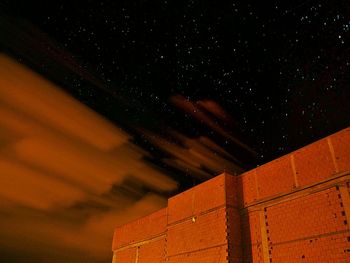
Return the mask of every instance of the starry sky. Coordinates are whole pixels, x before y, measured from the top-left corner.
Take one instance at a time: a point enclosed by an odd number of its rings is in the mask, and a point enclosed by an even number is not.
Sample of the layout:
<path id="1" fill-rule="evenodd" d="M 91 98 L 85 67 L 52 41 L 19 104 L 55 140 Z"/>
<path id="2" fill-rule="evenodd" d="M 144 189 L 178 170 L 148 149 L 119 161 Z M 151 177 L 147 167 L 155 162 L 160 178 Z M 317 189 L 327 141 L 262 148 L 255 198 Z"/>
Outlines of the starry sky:
<path id="1" fill-rule="evenodd" d="M 14 72 L 22 72 L 15 63 L 19 63 L 57 86 L 49 88 L 58 100 L 57 110 L 75 116 L 73 108 L 82 108 L 85 115 L 75 115 L 82 125 L 96 131 L 95 136 L 82 135 L 81 127 L 72 129 L 62 124 L 56 115 L 43 116 L 33 108 L 29 117 L 42 122 L 53 120 L 39 127 L 58 127 L 71 137 L 83 138 L 87 144 L 108 155 L 125 156 L 125 164 L 142 164 L 142 168 L 126 171 L 100 191 L 96 191 L 82 199 L 74 198 L 64 204 L 65 211 L 74 208 L 75 217 L 87 215 L 94 227 L 99 223 L 93 213 L 107 216 L 104 220 L 117 222 L 116 218 L 105 213 L 96 197 L 102 198 L 108 213 L 129 209 L 131 218 L 162 206 L 166 197 L 206 180 L 224 170 L 237 174 L 265 163 L 348 126 L 350 121 L 350 7 L 346 0 L 332 1 L 206 1 L 137 0 L 101 1 L 5 1 L 0 2 L 0 52 L 5 55 L 3 65 L 13 65 Z M 20 102 L 32 109 L 34 101 L 39 105 L 50 98 L 44 96 L 42 101 L 33 98 L 24 103 L 20 95 L 13 97 L 4 91 L 2 102 L 12 109 Z M 112 207 L 105 202 L 111 195 L 126 202 L 125 207 Z M 151 169 L 157 183 L 139 174 L 143 169 Z M 99 251 L 91 262 L 109 262 L 109 254 L 104 259 Z M 51 140 L 35 142 L 47 149 L 55 145 Z M 57 215 L 45 207 L 41 216 L 49 218 Z M 22 262 L 14 257 L 6 253 L 7 262 Z M 27 161 L 31 167 L 39 164 L 40 159 Z M 113 125 L 118 128 L 118 140 L 113 137 Z M 28 252 L 29 257 L 36 258 L 37 262 L 46 262 L 44 258 L 38 261 L 38 256 Z M 4 141 L 13 141 L 8 137 L 4 131 Z M 105 161 L 101 160 L 96 167 L 103 167 Z M 37 153 L 28 151 L 28 155 L 41 156 Z M 46 84 L 40 84 L 44 95 Z M 65 222 L 62 228 L 72 230 Z M 79 252 L 70 253 L 79 259 Z M 98 154 L 91 151 L 91 159 Z M 74 101 L 68 103 L 67 95 Z M 37 214 L 30 212 L 30 219 Z M 33 133 L 25 131 L 25 137 Z M 50 166 L 52 172 L 58 167 Z M 89 235 L 83 230 L 81 236 Z M 80 145 L 76 149 L 86 149 Z"/>
<path id="2" fill-rule="evenodd" d="M 113 94 L 123 97 L 130 105 L 122 110 L 132 124 L 158 129 L 158 120 L 142 120 L 142 112 L 148 111 L 160 116 L 165 125 L 181 129 L 191 136 L 197 136 L 203 133 L 216 137 L 211 131 L 202 131 L 200 125 L 187 125 L 193 119 L 187 114 L 179 114 L 169 101 L 170 96 L 179 95 L 193 102 L 209 99 L 217 103 L 231 115 L 236 126 L 228 127 L 256 151 L 258 159 L 247 163 L 248 167 L 263 163 L 349 125 L 349 108 L 345 107 L 349 97 L 349 49 L 350 11 L 346 1 L 296 1 L 291 4 L 275 1 L 264 3 L 257 1 L 225 1 L 218 3 L 207 1 L 59 1 L 52 2 L 9 1 L 8 8 L 13 16 L 25 19 L 44 32 L 74 59 L 77 67 L 88 68 L 90 73 L 103 82 L 103 93 L 96 87 L 86 87 L 84 76 L 65 77 L 66 89 L 84 103 L 116 122 L 120 121 L 120 115 L 113 100 Z M 54 79 L 62 76 L 55 76 L 45 64 L 32 61 L 39 70 Z"/>

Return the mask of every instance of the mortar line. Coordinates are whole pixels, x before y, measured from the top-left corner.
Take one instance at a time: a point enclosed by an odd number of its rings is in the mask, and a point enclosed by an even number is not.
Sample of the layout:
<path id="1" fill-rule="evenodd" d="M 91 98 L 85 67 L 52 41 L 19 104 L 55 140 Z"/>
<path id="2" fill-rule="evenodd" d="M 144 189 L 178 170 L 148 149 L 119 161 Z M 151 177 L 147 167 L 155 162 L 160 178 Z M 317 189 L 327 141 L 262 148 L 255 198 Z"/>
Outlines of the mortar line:
<path id="1" fill-rule="evenodd" d="M 343 230 L 332 232 L 316 235 L 304 237 L 302 238 L 290 240 L 275 243 L 271 243 L 270 247 L 271 246 L 277 246 L 291 243 L 303 241 L 312 239 L 321 238 L 327 237 L 339 234 L 341 234 L 349 232 L 349 231 L 350 230 L 347 229 Z"/>
<path id="2" fill-rule="evenodd" d="M 227 246 L 227 244 L 225 243 L 221 243 L 223 244 L 220 244 L 212 246 L 199 249 L 190 251 L 183 252 L 167 256 L 167 258 L 183 255 L 184 255 L 200 252 L 206 250 L 212 249 L 214 248 Z"/>

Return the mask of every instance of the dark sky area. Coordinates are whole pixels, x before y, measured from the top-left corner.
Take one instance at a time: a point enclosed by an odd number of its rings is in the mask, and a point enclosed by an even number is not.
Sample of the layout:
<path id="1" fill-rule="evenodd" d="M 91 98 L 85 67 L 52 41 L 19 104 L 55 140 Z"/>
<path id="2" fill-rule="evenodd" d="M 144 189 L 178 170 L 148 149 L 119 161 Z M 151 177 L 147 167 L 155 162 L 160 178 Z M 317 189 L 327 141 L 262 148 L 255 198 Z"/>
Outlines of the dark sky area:
<path id="1" fill-rule="evenodd" d="M 0 51 L 25 65 L 57 85 L 79 101 L 106 118 L 128 136 L 128 142 L 142 151 L 144 163 L 159 170 L 177 183 L 177 188 L 170 191 L 144 185 L 141 181 L 123 181 L 122 188 L 119 192 L 131 191 L 132 201 L 141 200 L 149 191 L 165 198 L 205 180 L 225 170 L 237 174 L 267 162 L 346 127 L 350 125 L 350 6 L 348 1 L 206 1 L 137 0 L 103 1 L 8 1 L 0 2 Z M 20 262 L 7 255 L 7 262 Z M 104 260 L 90 262 L 109 262 Z"/>
<path id="2" fill-rule="evenodd" d="M 32 1 L 9 1 L 9 8 L 14 17 L 26 20 L 45 33 L 74 58 L 79 67 L 86 68 L 97 78 L 102 81 L 106 92 L 101 92 L 96 86 L 86 87 L 84 78 L 71 76 L 56 81 L 65 81 L 68 90 L 77 98 L 115 122 L 129 122 L 159 131 L 159 123 L 182 130 L 190 136 L 208 135 L 219 141 L 218 136 L 172 106 L 168 99 L 174 95 L 180 95 L 194 102 L 205 99 L 213 100 L 221 106 L 232 116 L 235 125 L 230 131 L 243 137 L 246 143 L 258 153 L 257 163 L 263 163 L 347 126 L 349 122 L 349 108 L 346 104 L 349 98 L 349 50 L 350 10 L 346 1 L 294 1 L 290 3 L 275 1 L 262 2 L 258 1 L 111 1 L 45 1 L 36 3 Z M 50 65 L 36 63 L 39 71 L 53 79 L 62 77 L 50 71 Z M 112 94 L 122 97 L 130 105 L 118 110 Z M 147 119 L 143 119 L 142 112 L 151 112 Z M 33 51 L 30 62 L 35 64 L 35 55 Z M 254 162 L 246 164 L 251 167 Z"/>

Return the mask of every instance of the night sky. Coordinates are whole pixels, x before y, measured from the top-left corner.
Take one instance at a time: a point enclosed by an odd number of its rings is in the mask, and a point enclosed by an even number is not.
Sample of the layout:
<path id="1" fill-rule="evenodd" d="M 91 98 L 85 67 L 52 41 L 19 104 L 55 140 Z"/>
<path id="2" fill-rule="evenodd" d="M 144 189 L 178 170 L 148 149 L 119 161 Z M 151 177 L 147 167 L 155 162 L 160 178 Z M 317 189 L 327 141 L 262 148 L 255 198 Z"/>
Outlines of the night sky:
<path id="1" fill-rule="evenodd" d="M 103 89 L 85 83 L 84 76 L 69 76 L 63 80 L 50 71 L 50 65 L 35 62 L 35 53 L 29 62 L 35 64 L 38 71 L 59 82 L 65 82 L 64 87 L 81 101 L 115 122 L 145 127 L 161 132 L 158 123 L 183 131 L 190 136 L 207 135 L 218 141 L 220 136 L 204 128 L 190 116 L 178 111 L 169 101 L 170 96 L 179 95 L 193 102 L 205 99 L 215 101 L 232 116 L 234 126 L 226 127 L 233 133 L 238 135 L 258 153 L 257 160 L 245 160 L 247 168 L 266 162 L 349 125 L 349 84 L 350 55 L 349 51 L 350 8 L 346 1 L 295 1 L 291 3 L 248 1 L 241 3 L 234 1 L 213 2 L 209 1 L 56 1 L 52 2 L 9 1 L 8 10 L 14 17 L 26 20 L 44 32 L 82 68 L 86 69 L 103 83 Z M 127 105 L 120 109 L 116 103 L 115 96 L 122 97 Z M 230 148 L 223 140 L 222 147 Z M 142 119 L 145 111 L 148 119 Z"/>
<path id="2" fill-rule="evenodd" d="M 149 1 L 145 0 L 91 1 L 1 1 L 0 6 L 0 50 L 48 79 L 82 103 L 106 118 L 128 136 L 128 142 L 144 153 L 142 161 L 162 172 L 178 183 L 178 188 L 167 191 L 137 183 L 138 196 L 135 200 L 151 191 L 165 198 L 205 180 L 225 170 L 238 174 L 274 159 L 349 126 L 350 120 L 350 8 L 348 1 L 206 1 Z"/>

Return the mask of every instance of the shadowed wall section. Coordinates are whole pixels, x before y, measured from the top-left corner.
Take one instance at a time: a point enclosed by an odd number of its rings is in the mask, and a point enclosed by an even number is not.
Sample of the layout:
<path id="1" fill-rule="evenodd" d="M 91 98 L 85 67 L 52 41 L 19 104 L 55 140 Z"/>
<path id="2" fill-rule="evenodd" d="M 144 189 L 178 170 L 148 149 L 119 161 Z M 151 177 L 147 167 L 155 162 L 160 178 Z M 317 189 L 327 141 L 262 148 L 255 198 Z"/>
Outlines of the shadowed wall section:
<path id="1" fill-rule="evenodd" d="M 350 212 L 350 127 L 339 132 L 239 176 L 233 176 L 225 173 L 169 199 L 168 207 L 141 219 L 119 227 L 115 231 L 112 249 L 114 253 L 113 263 L 180 262 L 265 262 L 350 262 L 350 230 L 349 226 Z"/>

